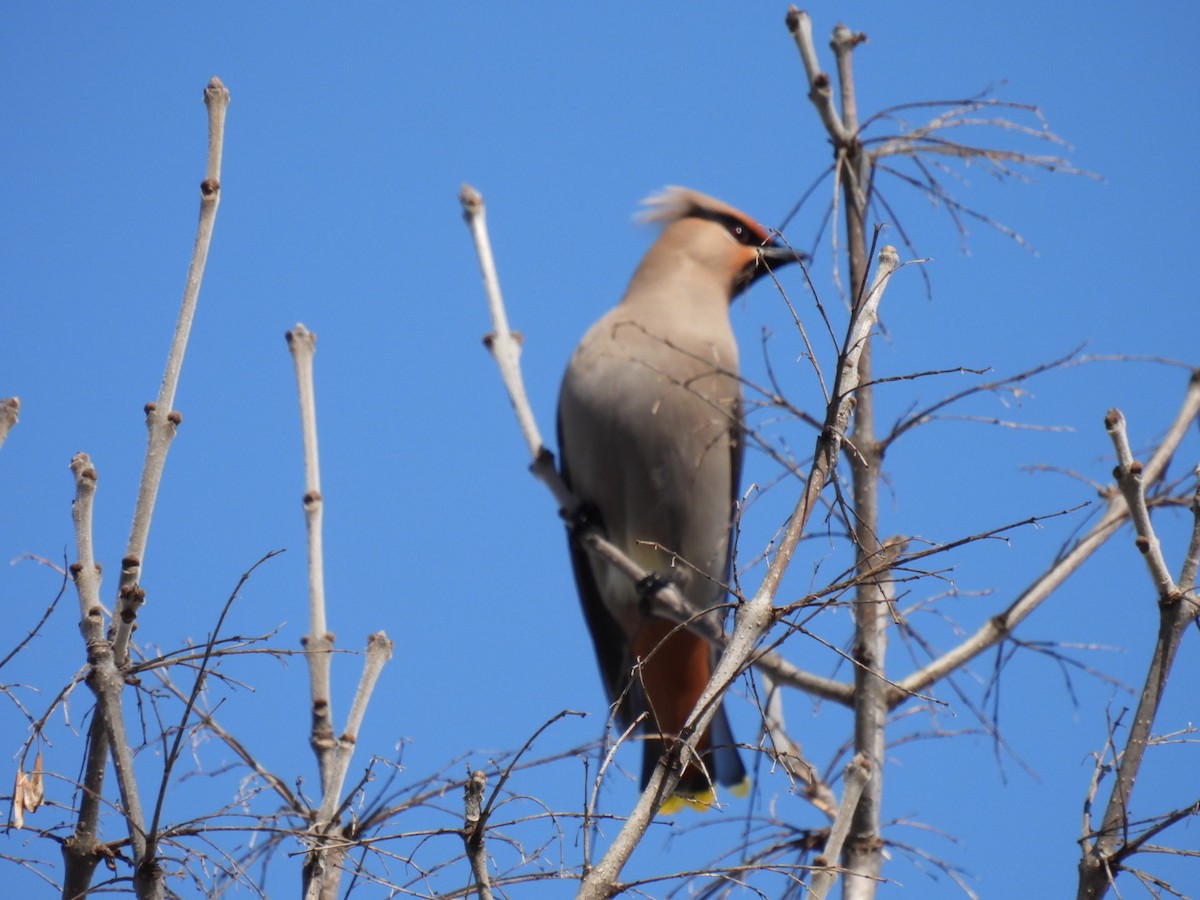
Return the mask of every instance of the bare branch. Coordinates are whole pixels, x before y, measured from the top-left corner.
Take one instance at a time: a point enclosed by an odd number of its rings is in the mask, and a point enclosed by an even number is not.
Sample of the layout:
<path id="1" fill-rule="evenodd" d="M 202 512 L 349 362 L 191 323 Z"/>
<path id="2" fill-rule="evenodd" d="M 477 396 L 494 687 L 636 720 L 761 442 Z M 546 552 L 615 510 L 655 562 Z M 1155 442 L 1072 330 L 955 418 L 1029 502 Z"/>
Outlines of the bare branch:
<path id="1" fill-rule="evenodd" d="M 491 900 L 492 896 L 490 877 L 488 870 L 485 838 L 486 830 L 483 826 L 485 822 L 481 809 L 483 792 L 486 786 L 486 774 L 481 770 L 472 771 L 464 787 L 464 805 L 465 809 L 463 831 L 463 838 L 479 900 Z"/>
<path id="2" fill-rule="evenodd" d="M 331 655 L 334 638 L 327 625 L 324 582 L 322 522 L 323 516 L 323 498 L 321 493 L 313 371 L 316 335 L 299 323 L 285 334 L 295 369 L 304 455 L 305 491 L 303 496 L 306 530 L 309 631 L 301 640 L 309 670 L 311 724 L 310 743 L 316 756 L 322 787 L 322 797 L 328 796 L 333 774 L 333 758 L 335 747 L 332 718 Z"/>
<path id="3" fill-rule="evenodd" d="M 2 669 L 26 647 L 38 634 L 56 608 L 58 603 L 66 592 L 67 580 L 67 570 L 53 566 L 54 570 L 62 573 L 63 579 L 55 596 L 43 612 L 38 621 L 12 649 L 0 659 L 0 669 Z"/>
<path id="4" fill-rule="evenodd" d="M 821 68 L 813 40 L 812 25 L 808 13 L 790 5 L 785 20 L 786 25 L 794 40 L 801 57 L 809 85 L 809 97 L 826 129 L 837 145 L 844 144 L 849 138 L 849 134 L 837 112 L 832 99 L 832 89 L 829 76 Z"/>
<path id="5" fill-rule="evenodd" d="M 204 653 L 194 679 L 192 689 L 185 701 L 180 723 L 174 731 L 174 738 L 165 756 L 162 775 L 149 828 L 147 832 L 147 852 L 150 857 L 156 856 L 161 816 L 172 772 L 180 755 L 184 738 L 187 732 L 187 724 L 204 687 L 221 629 L 228 614 L 242 587 L 258 567 L 283 551 L 272 551 L 259 559 L 243 574 L 224 604 L 204 649 Z"/>
<path id="6" fill-rule="evenodd" d="M 835 881 L 839 871 L 836 862 L 841 856 L 843 845 L 849 833 L 851 824 L 863 790 L 872 775 L 872 764 L 861 752 L 844 768 L 843 795 L 831 832 L 821 855 L 814 860 L 814 870 L 809 883 L 809 893 L 816 900 L 823 900 Z"/>
<path id="7" fill-rule="evenodd" d="M 459 200 L 476 249 L 493 326 L 493 330 L 484 339 L 485 344 L 495 359 L 531 456 L 537 459 L 545 448 L 524 388 L 519 365 L 521 337 L 509 328 L 486 225 L 486 211 L 482 196 L 471 186 L 464 184 L 460 189 Z"/>
<path id="8" fill-rule="evenodd" d="M 72 504 L 78 559 L 71 567 L 80 601 L 80 630 L 84 637 L 90 670 L 86 682 L 96 698 L 95 720 L 101 724 L 91 732 L 93 741 L 106 740 L 111 756 L 134 858 L 135 887 L 140 898 L 158 896 L 161 891 L 161 872 L 148 850 L 145 822 L 133 769 L 132 751 L 126 736 L 121 697 L 125 682 L 114 657 L 113 645 L 104 636 L 103 614 L 99 599 L 99 574 L 92 548 L 92 509 L 96 483 L 96 472 L 87 453 L 78 453 L 72 458 L 71 469 L 75 476 L 76 496 Z M 80 846 L 92 847 L 96 844 L 95 833 L 82 833 L 79 826 L 88 827 L 80 817 L 74 837 Z M 85 783 L 84 789 L 99 796 L 102 783 L 103 765 L 88 773 L 95 781 Z"/>
<path id="9" fill-rule="evenodd" d="M 195 312 L 219 203 L 221 166 L 225 116 L 230 94 L 218 77 L 213 76 L 205 89 L 204 101 L 208 111 L 208 150 L 205 177 L 200 186 L 200 217 L 179 313 L 157 400 L 146 405 L 147 444 L 141 480 L 122 568 L 114 614 L 114 653 L 118 666 L 124 666 L 128 660 L 128 644 L 144 595 L 139 584 L 153 510 L 169 447 L 182 418 L 173 406 L 188 338 Z"/>
<path id="10" fill-rule="evenodd" d="M 383 631 L 368 636 L 363 669 L 345 728 L 337 740 L 336 749 L 332 763 L 333 771 L 315 819 L 313 830 L 317 832 L 327 830 L 333 822 L 339 806 L 343 787 L 366 709 L 382 668 L 391 657 L 394 644 Z"/>
<path id="11" fill-rule="evenodd" d="M 783 693 L 768 672 L 759 672 L 765 701 L 762 705 L 762 728 L 767 749 L 773 762 L 783 767 L 790 777 L 801 784 L 803 796 L 828 817 L 833 818 L 837 811 L 837 801 L 832 790 L 803 755 L 801 749 L 788 733 L 785 725 L 782 699 Z"/>
<path id="12" fill-rule="evenodd" d="M 1141 463 L 1134 459 L 1128 440 L 1124 415 L 1116 408 L 1109 410 L 1105 420 L 1105 426 L 1112 440 L 1117 457 L 1117 466 L 1114 471 L 1118 486 L 1130 512 L 1136 536 L 1136 546 L 1147 566 L 1161 604 L 1172 602 L 1178 592 L 1162 554 L 1161 545 L 1153 529 L 1144 489 L 1143 469 Z"/>
<path id="13" fill-rule="evenodd" d="M 1106 507 L 1098 520 L 1019 595 L 1005 610 L 991 618 L 973 634 L 942 656 L 897 682 L 901 690 L 919 692 L 969 661 L 1004 638 L 1035 609 L 1113 534 L 1128 517 L 1128 509 L 1124 498 L 1114 490 L 1105 492 Z M 1143 469 L 1143 480 L 1151 484 L 1158 478 L 1200 410 L 1200 380 L 1193 377 L 1174 420 Z M 893 691 L 889 699 L 893 705 L 903 701 L 903 695 Z"/>
<path id="14" fill-rule="evenodd" d="M 887 436 L 882 439 L 883 448 L 888 447 L 909 430 L 933 419 L 937 412 L 975 394 L 993 392 L 1008 388 L 1012 385 L 1028 380 L 1043 373 L 1067 366 L 1078 357 L 1081 347 L 1077 347 L 1061 357 L 1006 377 L 974 385 L 946 397 L 918 411 L 909 413 L 895 423 Z"/>
<path id="15" fill-rule="evenodd" d="M 1200 601 L 1190 586 L 1182 591 L 1170 575 L 1150 517 L 1144 487 L 1156 475 L 1132 456 L 1124 416 L 1114 407 L 1104 419 L 1118 459 L 1114 474 L 1134 526 L 1136 547 L 1145 563 L 1158 598 L 1159 624 L 1156 642 L 1147 669 L 1145 683 L 1122 751 L 1113 750 L 1115 777 L 1100 827 L 1094 834 L 1084 833 L 1077 894 L 1078 900 L 1094 900 L 1104 895 L 1127 858 L 1139 849 L 1150 835 L 1130 839 L 1130 807 L 1134 786 L 1146 750 L 1152 741 L 1151 732 L 1184 628 L 1200 611 Z M 1200 540 L 1200 480 L 1193 498 L 1194 530 L 1189 552 L 1198 552 Z M 1181 568 L 1185 574 L 1195 571 L 1196 560 L 1187 558 Z M 1200 379 L 1193 376 L 1190 393 L 1196 393 Z M 1160 458 L 1161 445 L 1154 458 Z"/>

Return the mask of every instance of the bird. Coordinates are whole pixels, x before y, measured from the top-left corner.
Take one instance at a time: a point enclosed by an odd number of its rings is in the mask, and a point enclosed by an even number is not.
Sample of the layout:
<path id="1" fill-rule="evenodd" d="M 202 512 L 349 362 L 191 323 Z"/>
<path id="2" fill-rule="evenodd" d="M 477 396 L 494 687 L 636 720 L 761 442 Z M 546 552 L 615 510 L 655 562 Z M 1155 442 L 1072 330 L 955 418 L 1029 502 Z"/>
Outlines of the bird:
<path id="1" fill-rule="evenodd" d="M 571 356 L 560 386 L 557 421 L 561 476 L 580 505 L 568 522 L 568 544 L 578 593 L 604 687 L 618 723 L 626 729 L 644 715 L 641 788 L 645 788 L 658 761 L 677 738 L 711 674 L 719 652 L 701 636 L 666 619 L 649 615 L 646 591 L 665 580 L 675 585 L 689 609 L 723 627 L 731 569 L 732 529 L 744 449 L 737 346 L 728 314 L 732 300 L 770 270 L 799 258 L 747 215 L 710 195 L 672 185 L 644 200 L 643 220 L 660 224 L 662 229 L 637 266 L 619 303 L 590 326 Z M 749 781 L 722 704 L 698 743 L 699 759 L 688 763 L 674 792 L 660 803 L 659 814 L 669 814 L 687 806 L 703 809 L 715 802 L 718 783 L 736 796 L 747 792 Z M 580 538 L 586 528 L 595 528 L 652 576 L 642 585 L 587 552 Z"/>

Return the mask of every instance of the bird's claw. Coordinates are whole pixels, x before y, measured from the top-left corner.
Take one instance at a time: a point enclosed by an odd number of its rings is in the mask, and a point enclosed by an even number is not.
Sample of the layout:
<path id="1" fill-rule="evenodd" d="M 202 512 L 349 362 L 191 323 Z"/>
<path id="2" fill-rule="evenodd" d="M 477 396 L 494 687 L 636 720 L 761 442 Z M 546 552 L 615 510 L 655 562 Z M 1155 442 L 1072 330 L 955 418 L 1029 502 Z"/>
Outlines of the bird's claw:
<path id="1" fill-rule="evenodd" d="M 658 592 L 670 584 L 670 580 L 656 572 L 651 572 L 637 581 L 635 585 L 637 593 L 640 612 L 644 615 L 649 615 L 655 598 Z"/>

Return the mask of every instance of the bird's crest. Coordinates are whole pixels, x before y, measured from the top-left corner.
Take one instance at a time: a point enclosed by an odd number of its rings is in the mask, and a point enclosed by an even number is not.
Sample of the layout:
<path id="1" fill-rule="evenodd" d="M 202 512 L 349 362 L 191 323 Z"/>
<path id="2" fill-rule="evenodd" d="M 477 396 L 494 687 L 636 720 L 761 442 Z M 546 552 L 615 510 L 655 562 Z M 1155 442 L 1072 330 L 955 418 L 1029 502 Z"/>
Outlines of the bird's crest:
<path id="1" fill-rule="evenodd" d="M 768 233 L 752 219 L 739 210 L 709 195 L 684 187 L 671 185 L 641 201 L 643 208 L 637 216 L 639 221 L 661 223 L 664 227 L 676 221 L 691 217 L 714 219 L 733 219 L 745 224 L 765 243 L 770 239 Z"/>

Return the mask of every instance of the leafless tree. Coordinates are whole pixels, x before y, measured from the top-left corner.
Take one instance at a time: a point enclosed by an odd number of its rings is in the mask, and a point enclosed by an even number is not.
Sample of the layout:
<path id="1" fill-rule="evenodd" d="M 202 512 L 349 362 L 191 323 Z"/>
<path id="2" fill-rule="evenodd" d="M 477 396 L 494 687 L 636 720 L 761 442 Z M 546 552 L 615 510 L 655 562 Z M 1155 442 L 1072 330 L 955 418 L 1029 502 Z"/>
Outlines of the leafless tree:
<path id="1" fill-rule="evenodd" d="M 691 619 L 670 589 L 661 590 L 654 611 L 706 636 L 726 651 L 677 751 L 664 760 L 602 859 L 585 865 L 579 897 L 606 898 L 633 887 L 621 881 L 621 871 L 655 815 L 654 799 L 672 786 L 721 695 L 739 675 L 756 665 L 763 674 L 764 732 L 780 766 L 797 776 L 815 806 L 833 821 L 818 839 L 772 836 L 757 846 L 743 844 L 738 867 L 703 872 L 704 879 L 721 876 L 706 896 L 754 883 L 754 867 L 783 874 L 790 893 L 823 897 L 840 875 L 844 898 L 870 898 L 886 875 L 880 809 L 886 783 L 884 757 L 890 718 L 981 656 L 1012 640 L 1014 629 L 1132 516 L 1158 594 L 1163 622 L 1147 685 L 1124 749 L 1110 748 L 1097 756 L 1096 782 L 1116 765 L 1116 783 L 1100 828 L 1085 819 L 1080 897 L 1100 896 L 1132 855 L 1163 829 L 1196 812 L 1196 797 L 1182 798 L 1180 806 L 1134 828 L 1128 817 L 1128 797 L 1182 629 L 1198 612 L 1194 583 L 1200 537 L 1194 536 L 1176 582 L 1156 554 L 1148 508 L 1187 502 L 1181 485 L 1161 486 L 1160 479 L 1186 430 L 1200 412 L 1200 378 L 1193 374 L 1174 420 L 1144 465 L 1133 460 L 1116 409 L 1106 422 L 1118 450 L 1118 489 L 1105 489 L 1105 513 L 977 631 L 937 654 L 895 602 L 896 587 L 925 575 L 926 561 L 968 543 L 1037 521 L 1037 516 L 942 545 L 913 548 L 905 538 L 886 538 L 878 527 L 883 455 L 900 438 L 971 395 L 1010 389 L 1048 370 L 1082 362 L 1077 353 L 999 380 L 984 381 L 909 414 L 883 431 L 875 413 L 874 394 L 882 379 L 872 371 L 871 347 L 877 310 L 899 260 L 891 246 L 880 249 L 873 275 L 870 250 L 883 220 L 896 227 L 911 253 L 916 246 L 897 214 L 902 207 L 882 190 L 886 181 L 912 187 L 945 209 L 958 228 L 967 217 L 982 221 L 1020 242 L 1018 233 L 959 201 L 944 180 L 953 163 L 982 164 L 1005 178 L 1027 168 L 1084 175 L 1059 156 L 954 139 L 960 131 L 1018 135 L 1059 146 L 1034 107 L 982 96 L 889 109 L 859 120 L 851 58 L 865 36 L 839 24 L 833 32 L 834 77 L 821 67 L 808 14 L 792 7 L 786 21 L 802 60 L 812 103 L 832 145 L 830 224 L 833 284 L 841 285 L 847 313 L 842 337 L 835 337 L 834 313 L 813 289 L 813 303 L 838 352 L 832 367 L 816 375 L 826 388 L 825 414 L 815 421 L 786 402 L 782 388 L 745 385 L 759 405 L 779 407 L 817 428 L 815 448 L 808 463 L 782 460 L 799 478 L 795 507 L 778 532 L 758 588 L 739 593 L 733 633 L 716 636 Z M 494 328 L 486 342 L 497 360 L 533 460 L 533 473 L 550 488 L 568 522 L 575 502 L 556 475 L 553 458 L 543 445 L 519 380 L 519 343 L 508 329 L 483 222 L 482 198 L 466 187 L 460 197 L 479 252 Z M 853 709 L 852 752 L 840 802 L 802 757 L 783 726 L 777 691 L 788 686 Z M 847 534 L 846 548 L 853 560 L 841 577 L 793 602 L 778 601 L 779 582 L 815 509 L 822 506 Z M 839 682 L 793 667 L 783 653 L 795 635 L 819 636 L 822 610 L 844 603 L 853 611 L 854 631 L 846 656 L 852 675 Z M 928 659 L 910 671 L 898 671 L 886 661 L 889 635 L 924 649 Z M 596 533 L 584 537 L 589 549 L 638 581 L 646 576 Z M 915 110 L 931 117 L 918 127 L 879 133 Z M 1160 485 L 1149 498 L 1140 486 Z M 935 372 L 902 375 L 908 381 Z"/>
<path id="2" fill-rule="evenodd" d="M 240 636 L 228 627 L 242 586 L 274 553 L 265 553 L 237 580 L 204 643 L 153 653 L 132 639 L 145 595 L 140 583 L 154 504 L 170 443 L 181 420 L 173 402 L 220 196 L 221 145 L 228 93 L 215 77 L 208 86 L 209 150 L 195 250 L 159 396 L 146 407 L 148 438 L 144 470 L 111 616 L 102 601 L 90 519 L 99 473 L 85 453 L 74 457 L 76 561 L 56 568 L 75 586 L 87 662 L 28 722 L 31 735 L 18 760 L 8 827 L 61 848 L 61 877 L 45 876 L 67 899 L 115 889 L 146 897 L 174 896 L 172 878 L 212 896 L 236 886 L 265 894 L 265 873 L 272 865 L 296 865 L 305 898 L 333 898 L 361 886 L 413 897 L 508 896 L 542 881 L 587 898 L 658 895 L 679 889 L 710 898 L 745 893 L 767 896 L 871 898 L 888 877 L 887 848 L 923 853 L 888 838 L 879 813 L 891 777 L 884 753 L 905 710 L 937 703 L 933 691 L 950 690 L 998 740 L 998 727 L 953 680 L 984 653 L 1020 646 L 1017 627 L 1128 522 L 1152 583 L 1145 604 L 1156 603 L 1158 634 L 1133 720 L 1110 722 L 1108 745 L 1097 749 L 1079 837 L 1079 898 L 1102 898 L 1123 873 L 1171 892 L 1133 861 L 1146 851 L 1184 853 L 1161 843 L 1169 829 L 1198 812 L 1200 797 L 1184 795 L 1172 808 L 1135 821 L 1130 812 L 1136 777 L 1156 736 L 1154 721 L 1184 629 L 1200 613 L 1194 583 L 1200 559 L 1200 493 L 1195 474 L 1171 482 L 1165 478 L 1183 435 L 1200 413 L 1200 376 L 1194 371 L 1156 445 L 1135 459 L 1118 409 L 1103 422 L 1116 455 L 1115 483 L 1102 489 L 1103 510 L 976 630 L 942 651 L 924 637 L 898 599 L 965 545 L 1037 523 L 1044 512 L 936 545 L 881 533 L 879 508 L 885 453 L 900 440 L 973 396 L 1014 390 L 1045 372 L 1086 362 L 1077 352 L 1007 377 L 983 379 L 884 425 L 874 407 L 876 389 L 941 373 L 879 374 L 872 366 L 872 348 L 887 292 L 925 275 L 893 189 L 914 189 L 944 209 L 956 227 L 973 218 L 1020 240 L 1018 233 L 962 202 L 949 185 L 956 164 L 982 165 L 1004 178 L 1032 168 L 1076 174 L 1034 107 L 985 95 L 858 113 L 852 61 L 864 36 L 839 24 L 832 34 L 833 75 L 822 66 L 808 15 L 792 7 L 785 20 L 800 56 L 811 102 L 832 149 L 826 217 L 830 285 L 804 268 L 805 299 L 776 284 L 795 319 L 823 399 L 818 415 L 790 402 L 791 377 L 772 370 L 770 384 L 743 383 L 750 406 L 795 420 L 812 441 L 811 453 L 797 459 L 763 427 L 750 435 L 782 471 L 773 492 L 794 491 L 769 548 L 739 547 L 730 633 L 693 618 L 669 584 L 651 599 L 654 613 L 694 630 L 724 653 L 684 732 L 633 807 L 617 815 L 602 809 L 597 797 L 629 733 L 537 757 L 533 743 L 573 711 L 552 715 L 521 749 L 483 763 L 466 753 L 435 773 L 413 778 L 394 759 L 360 753 L 361 775 L 351 771 L 361 724 L 393 642 L 381 631 L 368 636 L 357 689 L 339 725 L 330 673 L 338 658 L 324 592 L 321 489 L 313 379 L 314 334 L 298 323 L 286 335 L 296 372 L 305 467 L 303 493 L 309 581 L 307 633 L 300 651 L 275 647 L 272 635 Z M 745 683 L 763 715 L 759 748 L 768 766 L 811 804 L 816 826 L 771 813 L 745 820 L 702 868 L 627 877 L 627 862 L 656 819 L 656 800 L 676 782 L 723 693 Z M 311 799 L 292 773 L 273 772 L 254 751 L 255 735 L 235 735 L 223 726 L 211 688 L 237 681 L 226 667 L 245 655 L 285 656 L 297 653 L 309 668 L 310 734 L 319 787 Z M 460 198 L 480 259 L 493 325 L 487 340 L 511 397 L 536 475 L 565 513 L 576 503 L 559 476 L 522 388 L 518 338 L 508 325 L 478 192 L 465 187 Z M 842 750 L 830 765 L 814 766 L 787 727 L 788 701 L 801 693 L 849 710 L 854 720 Z M 95 698 L 77 777 L 45 762 L 43 728 L 83 684 Z M 180 802 L 179 760 L 214 740 L 238 761 L 227 794 L 209 789 L 196 809 Z M 784 580 L 804 539 L 817 535 L 834 548 L 839 573 L 799 590 Z M 537 784 L 582 757 L 594 768 L 578 809 L 555 809 L 538 797 Z M 1164 558 L 1151 513 L 1162 507 L 1189 507 L 1194 525 L 1186 551 L 1174 567 Z M 589 550 L 637 581 L 647 575 L 595 531 L 581 535 Z M 800 666 L 812 641 L 843 657 L 842 678 Z M 19 403 L 0 399 L 0 444 L 16 421 Z M 162 770 L 151 778 L 135 757 L 147 745 L 160 751 Z M 1013 134 L 1049 145 L 1046 155 L 1009 148 L 1002 139 Z M 852 635 L 842 636 L 826 623 L 837 607 L 853 613 Z M 23 650 L 57 605 L 57 597 L 0 664 Z M 907 667 L 888 661 L 888 641 L 902 641 L 915 661 Z M 70 787 L 70 803 L 47 802 L 47 782 Z M 877 240 L 884 221 L 899 234 L 902 252 Z M 117 822 L 119 837 L 101 838 L 101 823 Z M 817 342 L 832 348 L 827 365 L 818 364 Z M 8 863 L 33 868 L 31 858 L 5 854 Z M 957 140 L 963 134 L 995 136 L 997 142 Z M 954 865 L 926 856 L 956 881 Z M 766 559 L 762 576 L 748 584 L 758 558 Z"/>

